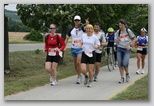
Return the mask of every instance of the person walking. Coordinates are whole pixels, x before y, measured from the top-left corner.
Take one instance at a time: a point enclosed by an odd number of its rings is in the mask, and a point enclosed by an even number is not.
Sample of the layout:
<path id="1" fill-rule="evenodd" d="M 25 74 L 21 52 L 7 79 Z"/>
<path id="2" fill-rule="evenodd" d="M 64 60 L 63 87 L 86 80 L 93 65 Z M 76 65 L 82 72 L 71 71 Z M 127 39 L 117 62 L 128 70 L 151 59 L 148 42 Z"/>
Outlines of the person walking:
<path id="1" fill-rule="evenodd" d="M 82 35 L 82 41 L 81 45 L 82 51 L 81 66 L 82 74 L 85 76 L 84 85 L 87 85 L 87 87 L 91 87 L 91 85 L 93 78 L 93 74 L 95 61 L 96 57 L 95 51 L 97 48 L 98 50 L 100 46 L 100 42 L 97 36 L 93 34 L 94 30 L 93 26 L 91 24 L 87 24 L 89 25 L 86 25 L 85 30 L 86 28 L 86 33 Z M 88 71 L 89 75 L 87 75 L 87 68 L 88 66 Z"/>
<path id="2" fill-rule="evenodd" d="M 95 34 L 98 38 L 100 42 L 100 46 L 98 50 L 97 48 L 95 51 L 96 55 L 95 67 L 94 72 L 94 81 L 97 82 L 98 80 L 98 76 L 100 69 L 100 65 L 102 57 L 102 46 L 106 46 L 105 32 L 104 34 L 103 30 L 101 33 L 100 30 L 100 24 L 99 23 L 95 23 L 94 26 L 94 36 Z"/>
<path id="3" fill-rule="evenodd" d="M 78 15 L 77 14 L 74 18 L 74 21 L 75 27 L 70 29 L 68 33 L 68 35 L 65 40 L 65 44 L 67 45 L 67 43 L 71 36 L 72 40 L 72 43 L 71 50 L 74 62 L 74 66 L 77 73 L 77 79 L 76 84 L 80 84 L 82 80 L 81 70 L 81 66 L 79 65 L 81 65 L 81 61 L 82 49 L 80 47 L 82 34 L 84 33 L 84 26 L 81 26 L 81 17 Z M 88 18 L 86 21 L 86 25 L 87 24 L 89 23 Z"/>
<path id="4" fill-rule="evenodd" d="M 50 27 L 50 34 L 47 34 L 45 38 L 45 41 L 44 50 L 46 53 L 46 60 L 45 67 L 46 71 L 50 74 L 50 84 L 54 86 L 55 85 L 57 84 L 57 66 L 60 59 L 60 55 L 62 58 L 62 54 L 61 54 L 65 47 L 66 46 L 65 43 L 61 37 L 62 36 L 60 36 L 54 32 L 56 32 L 56 26 L 55 24 L 51 24 Z"/>
<path id="5" fill-rule="evenodd" d="M 124 81 L 124 70 L 126 73 L 126 82 L 129 82 L 130 78 L 128 67 L 129 63 L 129 59 L 131 54 L 131 46 L 134 46 L 136 41 L 136 38 L 134 34 L 130 29 L 126 28 L 126 21 L 123 19 L 122 18 L 119 22 L 119 30 L 117 30 L 117 32 L 115 34 L 115 42 L 118 44 L 117 49 L 117 53 L 118 65 L 120 73 L 121 78 L 120 79 L 119 83 L 123 83 Z"/>
<path id="6" fill-rule="evenodd" d="M 137 65 L 138 71 L 137 69 L 136 74 L 141 74 L 139 73 L 144 74 L 145 59 L 147 54 L 148 39 L 148 36 L 146 34 L 147 30 L 145 28 L 141 28 L 141 34 L 137 36 L 137 47 L 136 45 L 137 49 Z M 140 61 L 142 64 L 142 69 L 140 69 Z"/>

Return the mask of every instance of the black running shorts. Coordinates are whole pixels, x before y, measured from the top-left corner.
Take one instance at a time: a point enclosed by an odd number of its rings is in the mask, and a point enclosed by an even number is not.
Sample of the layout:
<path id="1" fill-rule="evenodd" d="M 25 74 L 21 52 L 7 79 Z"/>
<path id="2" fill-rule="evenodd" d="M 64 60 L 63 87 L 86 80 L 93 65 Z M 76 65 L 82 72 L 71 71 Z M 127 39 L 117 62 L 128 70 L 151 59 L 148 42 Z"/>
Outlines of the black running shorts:
<path id="1" fill-rule="evenodd" d="M 94 50 L 93 53 L 92 51 L 93 57 L 89 57 L 83 52 L 82 51 L 81 63 L 90 64 L 94 64 L 96 59 L 96 55 Z"/>
<path id="2" fill-rule="evenodd" d="M 100 62 L 99 63 L 101 62 L 102 53 L 96 53 L 96 62 Z"/>
<path id="3" fill-rule="evenodd" d="M 50 63 L 54 62 L 58 63 L 60 59 L 60 56 L 51 56 L 47 55 L 46 58 L 46 62 L 52 62 Z"/>

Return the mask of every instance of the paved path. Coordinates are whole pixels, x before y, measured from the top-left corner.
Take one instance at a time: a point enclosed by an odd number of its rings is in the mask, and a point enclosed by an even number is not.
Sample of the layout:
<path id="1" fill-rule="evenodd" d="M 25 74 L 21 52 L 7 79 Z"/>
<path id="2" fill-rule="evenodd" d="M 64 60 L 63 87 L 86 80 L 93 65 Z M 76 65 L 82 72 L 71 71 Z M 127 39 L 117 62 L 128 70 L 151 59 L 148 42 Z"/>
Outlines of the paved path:
<path id="1" fill-rule="evenodd" d="M 38 50 L 43 50 L 44 46 L 43 42 L 42 44 L 9 44 L 9 52 L 20 51 L 34 50 L 40 49 Z M 68 43 L 66 47 L 69 48 L 71 47 L 71 43 Z"/>
<path id="2" fill-rule="evenodd" d="M 136 66 L 136 58 L 131 58 L 130 61 L 130 67 L 129 65 L 130 75 L 131 79 L 129 83 L 127 83 L 119 84 L 118 82 L 120 78 L 118 68 L 111 72 L 108 71 L 107 66 L 101 67 L 101 70 L 98 77 L 99 79 L 99 81 L 97 82 L 93 82 L 91 88 L 88 88 L 83 85 L 83 83 L 79 85 L 75 84 L 76 78 L 76 76 L 72 76 L 68 78 L 63 79 L 58 82 L 58 85 L 54 86 L 50 86 L 50 84 L 47 84 L 43 86 L 37 87 L 33 89 L 23 92 L 17 93 L 17 94 L 4 97 L 5 100 L 108 100 L 112 97 L 118 93 L 122 92 L 124 90 L 129 86 L 131 85 L 137 80 L 148 74 L 148 55 L 146 58 L 145 64 L 146 62 L 145 69 L 145 74 L 140 75 L 136 75 L 135 73 L 137 69 Z"/>

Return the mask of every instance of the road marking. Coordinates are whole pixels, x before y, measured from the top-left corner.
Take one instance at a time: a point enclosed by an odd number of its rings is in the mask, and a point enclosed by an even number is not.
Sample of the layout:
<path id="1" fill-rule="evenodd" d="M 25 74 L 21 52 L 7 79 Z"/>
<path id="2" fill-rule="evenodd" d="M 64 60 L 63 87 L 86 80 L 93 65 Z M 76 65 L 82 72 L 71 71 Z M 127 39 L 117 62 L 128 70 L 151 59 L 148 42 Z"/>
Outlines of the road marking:
<path id="1" fill-rule="evenodd" d="M 136 81 L 142 78 L 148 74 L 148 73 L 149 72 L 145 73 L 136 78 L 134 81 L 130 82 L 126 85 L 120 89 L 116 91 L 116 92 L 104 99 L 105 100 L 110 100 L 115 96 L 118 94 L 119 94 L 126 90 L 129 86 L 133 85 Z"/>

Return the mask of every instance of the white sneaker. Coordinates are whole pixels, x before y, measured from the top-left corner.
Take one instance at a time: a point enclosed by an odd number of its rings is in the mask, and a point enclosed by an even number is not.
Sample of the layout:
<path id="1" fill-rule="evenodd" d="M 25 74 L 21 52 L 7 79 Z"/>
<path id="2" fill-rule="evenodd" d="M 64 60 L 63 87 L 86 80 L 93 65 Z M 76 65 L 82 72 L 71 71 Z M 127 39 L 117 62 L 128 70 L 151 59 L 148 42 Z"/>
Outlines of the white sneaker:
<path id="1" fill-rule="evenodd" d="M 137 73 L 136 74 L 140 75 L 138 74 L 140 74 L 140 70 L 139 70 L 135 72 Z"/>
<path id="2" fill-rule="evenodd" d="M 82 75 L 81 75 L 77 77 L 77 81 L 76 84 L 80 84 L 82 81 Z"/>
<path id="3" fill-rule="evenodd" d="M 143 71 L 142 69 L 141 74 L 144 74 L 144 70 Z"/>
<path id="4" fill-rule="evenodd" d="M 54 79 L 51 75 L 50 80 L 50 84 L 53 86 L 57 84 L 57 81 L 55 80 Z"/>
<path id="5" fill-rule="evenodd" d="M 54 82 L 53 80 L 50 84 L 53 86 L 55 86 L 57 83 L 56 79 Z"/>
<path id="6" fill-rule="evenodd" d="M 88 81 L 87 86 L 88 87 L 90 88 L 92 85 L 91 86 L 92 82 L 93 81 Z"/>

